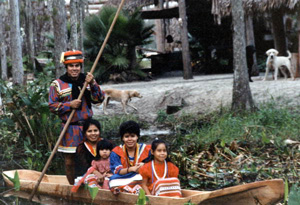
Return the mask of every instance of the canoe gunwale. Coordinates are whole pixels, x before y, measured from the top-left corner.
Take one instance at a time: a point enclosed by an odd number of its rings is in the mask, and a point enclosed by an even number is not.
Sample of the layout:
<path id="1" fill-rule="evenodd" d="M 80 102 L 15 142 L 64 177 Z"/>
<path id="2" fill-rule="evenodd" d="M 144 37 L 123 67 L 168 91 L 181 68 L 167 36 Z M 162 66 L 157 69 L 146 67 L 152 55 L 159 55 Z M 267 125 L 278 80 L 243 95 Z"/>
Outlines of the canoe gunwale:
<path id="1" fill-rule="evenodd" d="M 246 192 L 257 193 L 259 197 L 259 190 L 266 190 L 271 192 L 270 197 L 277 198 L 273 200 L 281 200 L 284 195 L 284 183 L 282 179 L 274 179 L 272 180 L 260 181 L 247 184 L 234 186 L 212 191 L 181 190 L 186 196 L 181 198 L 177 198 L 153 196 L 148 196 L 150 204 L 173 204 L 171 205 L 179 204 L 183 204 L 189 201 L 196 204 L 220 197 L 224 197 L 242 194 Z M 60 177 L 66 181 L 66 177 L 62 175 L 45 175 L 45 180 L 41 182 L 39 189 L 39 193 L 64 198 L 70 200 L 81 200 L 90 203 L 91 199 L 87 190 L 80 188 L 76 194 L 71 192 L 72 185 L 54 183 L 50 180 Z M 127 193 L 121 193 L 117 196 L 113 195 L 110 190 L 99 190 L 94 203 L 106 201 L 104 204 L 136 204 L 138 196 Z M 13 178 L 15 171 L 19 172 L 21 191 L 32 191 L 37 181 L 34 181 L 26 179 L 22 179 L 22 174 L 29 176 L 31 172 L 37 178 L 40 172 L 29 170 L 12 170 L 8 171 L 4 171 L 5 174 Z M 9 186 L 13 186 L 13 183 L 2 173 L 5 182 Z"/>

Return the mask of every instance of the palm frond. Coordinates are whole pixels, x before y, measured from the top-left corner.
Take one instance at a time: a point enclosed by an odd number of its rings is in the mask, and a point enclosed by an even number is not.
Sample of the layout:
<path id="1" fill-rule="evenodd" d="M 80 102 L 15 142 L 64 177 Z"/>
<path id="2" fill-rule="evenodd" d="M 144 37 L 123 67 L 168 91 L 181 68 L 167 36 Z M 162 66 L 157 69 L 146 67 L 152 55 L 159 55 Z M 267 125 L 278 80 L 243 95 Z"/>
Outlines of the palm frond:
<path id="1" fill-rule="evenodd" d="M 130 63 L 135 60 L 133 51 L 136 45 L 144 45 L 150 42 L 149 37 L 151 36 L 153 27 L 152 25 L 148 26 L 141 17 L 139 10 L 130 13 L 130 12 L 125 10 L 121 12 L 118 18 L 104 51 L 104 54 L 102 58 L 102 63 L 110 70 L 106 71 L 103 71 L 101 75 L 108 75 L 108 72 L 113 72 L 122 70 L 133 69 L 135 68 L 131 68 L 134 63 Z M 84 43 L 85 50 L 87 57 L 91 60 L 95 59 L 102 44 L 116 12 L 116 7 L 104 6 L 98 14 L 87 17 L 84 23 L 85 38 Z"/>

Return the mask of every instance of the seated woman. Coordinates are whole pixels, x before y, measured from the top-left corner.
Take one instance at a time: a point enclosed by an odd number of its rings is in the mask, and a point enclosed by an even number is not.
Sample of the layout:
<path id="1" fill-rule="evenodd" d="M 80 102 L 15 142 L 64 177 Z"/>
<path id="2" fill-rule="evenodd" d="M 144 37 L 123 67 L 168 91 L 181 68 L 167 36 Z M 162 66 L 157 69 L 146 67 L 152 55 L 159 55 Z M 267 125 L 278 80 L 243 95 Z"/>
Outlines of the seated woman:
<path id="1" fill-rule="evenodd" d="M 152 142 L 151 149 L 151 157 L 149 161 L 144 166 L 140 168 L 140 173 L 143 178 L 142 187 L 147 195 L 163 196 L 174 197 L 181 197 L 180 183 L 178 179 L 179 169 L 169 160 L 168 155 L 166 143 L 161 140 L 157 139 Z"/>
<path id="2" fill-rule="evenodd" d="M 120 137 L 124 144 L 116 147 L 112 151 L 110 158 L 110 162 L 111 170 L 114 175 L 110 179 L 109 185 L 113 193 L 116 194 L 120 192 L 137 193 L 141 187 L 140 186 L 142 179 L 141 175 L 139 174 L 139 170 L 143 165 L 142 161 L 150 156 L 151 146 L 141 143 L 137 143 L 140 136 L 140 127 L 136 122 L 132 121 L 128 121 L 121 124 L 119 130 Z"/>
<path id="3" fill-rule="evenodd" d="M 76 192 L 79 187 L 84 180 L 90 180 L 94 177 L 96 180 L 94 175 L 90 176 L 88 175 L 92 174 L 92 171 L 88 169 L 92 166 L 91 165 L 92 161 L 96 159 L 97 154 L 96 150 L 98 141 L 102 140 L 102 138 L 100 138 L 100 133 L 101 127 L 100 123 L 96 120 L 92 119 L 88 119 L 84 121 L 83 129 L 83 133 L 85 141 L 79 144 L 76 149 L 75 160 L 75 177 L 76 177 L 74 186 L 72 191 Z M 95 183 L 95 187 L 97 184 L 97 179 Z M 88 181 L 84 182 L 88 184 Z"/>

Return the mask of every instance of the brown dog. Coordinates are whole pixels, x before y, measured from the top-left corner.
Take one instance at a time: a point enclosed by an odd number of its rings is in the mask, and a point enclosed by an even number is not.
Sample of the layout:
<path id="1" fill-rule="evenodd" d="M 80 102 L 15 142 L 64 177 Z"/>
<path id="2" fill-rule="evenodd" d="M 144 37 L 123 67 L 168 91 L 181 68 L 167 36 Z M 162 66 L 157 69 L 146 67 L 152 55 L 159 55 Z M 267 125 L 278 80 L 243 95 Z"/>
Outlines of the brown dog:
<path id="1" fill-rule="evenodd" d="M 142 98 L 141 94 L 137 91 L 133 90 L 121 90 L 111 89 L 107 89 L 103 91 L 105 92 L 105 98 L 103 102 L 103 108 L 104 114 L 107 114 L 106 109 L 107 106 L 109 102 L 109 100 L 113 100 L 116 101 L 121 102 L 123 109 L 126 114 L 128 114 L 127 109 L 126 111 L 126 106 L 130 106 L 131 107 L 135 110 L 137 111 L 137 108 L 132 105 L 128 104 L 128 100 L 129 101 L 134 97 Z"/>

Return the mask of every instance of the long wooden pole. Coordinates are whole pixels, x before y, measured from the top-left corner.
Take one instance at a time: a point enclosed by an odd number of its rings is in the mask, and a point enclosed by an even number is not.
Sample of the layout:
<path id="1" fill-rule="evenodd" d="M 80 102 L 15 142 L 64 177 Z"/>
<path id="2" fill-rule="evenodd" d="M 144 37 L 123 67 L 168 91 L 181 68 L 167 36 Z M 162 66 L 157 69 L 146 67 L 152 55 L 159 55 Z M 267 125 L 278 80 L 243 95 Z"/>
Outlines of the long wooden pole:
<path id="1" fill-rule="evenodd" d="M 75 111 L 75 109 L 73 109 L 56 143 L 55 147 L 54 147 L 50 156 L 36 184 L 29 198 L 30 202 L 31 201 L 37 190 L 41 181 L 53 158 L 64 135 L 74 115 Z M 125 0 L 122 0 L 119 6 L 115 16 L 113 20 L 109 30 L 104 41 L 98 54 L 90 71 L 90 72 L 92 75 L 100 58 L 106 45 L 111 33 L 124 4 Z M 79 100 L 81 99 L 88 84 L 86 81 L 85 82 L 78 98 Z"/>

